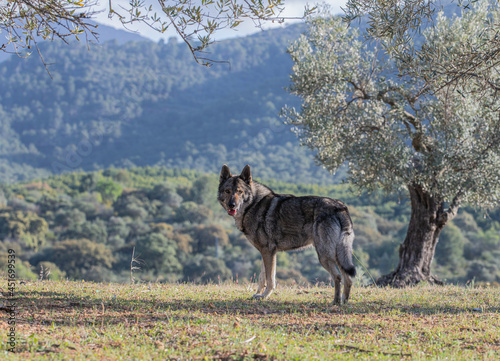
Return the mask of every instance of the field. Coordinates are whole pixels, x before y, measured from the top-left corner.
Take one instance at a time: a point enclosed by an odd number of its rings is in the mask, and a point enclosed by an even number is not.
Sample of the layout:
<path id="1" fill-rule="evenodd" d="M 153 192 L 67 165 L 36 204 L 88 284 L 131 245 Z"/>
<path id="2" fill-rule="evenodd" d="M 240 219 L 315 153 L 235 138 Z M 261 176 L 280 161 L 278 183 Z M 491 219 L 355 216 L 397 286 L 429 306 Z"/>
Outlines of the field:
<path id="1" fill-rule="evenodd" d="M 416 360 L 492 360 L 500 356 L 500 289 L 450 286 L 440 287 L 424 285 L 409 289 L 353 287 L 351 303 L 343 306 L 332 306 L 332 287 L 279 287 L 267 302 L 250 300 L 253 285 L 228 283 L 205 285 L 177 284 L 104 284 L 65 281 L 61 282 L 47 281 L 16 284 L 14 302 L 17 309 L 15 320 L 15 353 L 8 352 L 9 315 L 7 285 L 3 280 L 0 302 L 0 357 L 15 360 L 55 359 L 110 360 L 312 360 L 387 360 L 407 359 Z"/>

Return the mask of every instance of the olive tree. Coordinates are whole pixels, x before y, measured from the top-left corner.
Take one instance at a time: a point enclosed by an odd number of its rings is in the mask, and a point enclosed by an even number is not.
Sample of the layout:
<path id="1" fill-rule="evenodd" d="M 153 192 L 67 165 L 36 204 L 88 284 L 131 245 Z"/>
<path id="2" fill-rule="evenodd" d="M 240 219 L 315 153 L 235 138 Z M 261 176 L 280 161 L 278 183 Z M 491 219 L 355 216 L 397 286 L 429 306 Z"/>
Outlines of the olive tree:
<path id="1" fill-rule="evenodd" d="M 0 32 L 2 39 L 0 43 L 0 51 L 14 52 L 20 55 L 29 55 L 29 53 L 21 54 L 21 50 L 35 48 L 39 50 L 37 45 L 39 40 L 47 40 L 60 39 L 66 42 L 71 38 L 83 35 L 94 37 L 98 34 L 95 31 L 96 25 L 92 24 L 89 20 L 95 13 L 93 9 L 97 3 L 93 0 L 0 0 Z"/>
<path id="2" fill-rule="evenodd" d="M 257 27 L 266 22 L 283 22 L 286 18 L 282 16 L 284 5 L 283 0 L 269 0 L 264 3 L 260 0 L 130 0 L 124 7 L 119 0 L 110 0 L 105 2 L 109 17 L 118 19 L 126 27 L 133 23 L 143 23 L 162 34 L 170 29 L 180 36 L 192 53 L 196 62 L 209 66 L 214 61 L 204 57 L 203 52 L 214 40 L 215 33 L 225 28 L 236 28 L 245 20 L 252 21 Z M 37 45 L 39 40 L 51 40 L 57 37 L 67 42 L 69 38 L 84 36 L 93 38 L 98 36 L 97 26 L 90 21 L 100 11 L 96 0 L 0 0 L 0 32 L 6 40 L 0 43 L 0 50 L 19 53 L 23 49 L 31 49 L 33 45 L 42 57 Z M 314 9 L 304 8 L 304 17 Z"/>
<path id="3" fill-rule="evenodd" d="M 430 0 L 346 0 L 344 20 L 354 27 L 359 19 L 366 19 L 368 26 L 364 35 L 368 39 L 379 41 L 381 46 L 394 57 L 401 59 L 404 64 L 407 60 L 417 55 L 421 55 L 431 58 L 440 58 L 437 49 L 427 48 L 422 54 L 415 47 L 415 39 L 424 27 L 433 26 L 437 11 L 444 8 L 448 13 L 475 11 L 475 4 L 477 0 L 451 0 L 446 1 Z M 408 71 L 410 76 L 416 74 L 427 82 L 439 86 L 465 82 L 475 82 L 484 87 L 490 87 L 496 90 L 500 90 L 500 85 L 495 77 L 491 77 L 491 68 L 500 65 L 500 39 L 498 35 L 499 19 L 495 17 L 486 17 L 478 20 L 481 24 L 481 33 L 476 33 L 476 37 L 465 37 L 461 38 L 460 48 L 455 48 L 456 56 L 431 68 L 410 68 L 400 69 L 404 72 Z M 495 12 L 499 5 L 497 1 L 491 0 L 485 3 Z"/>
<path id="4" fill-rule="evenodd" d="M 498 204 L 500 193 L 500 139 L 499 102 L 493 88 L 479 89 L 477 83 L 464 83 L 435 88 L 420 78 L 400 74 L 399 69 L 427 68 L 447 61 L 457 55 L 464 38 L 472 38 L 481 34 L 485 17 L 498 18 L 499 13 L 481 4 L 476 9 L 452 20 L 439 16 L 434 27 L 424 32 L 425 41 L 421 51 L 432 47 L 439 56 L 430 64 L 427 56 L 416 56 L 404 64 L 370 44 L 362 42 L 356 29 L 347 26 L 340 18 L 322 17 L 311 19 L 308 32 L 288 49 L 294 62 L 289 91 L 302 99 L 301 110 L 285 108 L 283 111 L 288 123 L 292 124 L 302 143 L 316 151 L 317 161 L 332 172 L 347 163 L 349 181 L 360 188 L 370 190 L 380 187 L 388 191 L 402 191 L 408 193 L 411 203 L 411 214 L 406 236 L 399 249 L 400 263 L 393 272 L 380 278 L 377 283 L 399 287 L 424 281 L 439 282 L 431 273 L 431 265 L 440 233 L 447 223 L 455 217 L 460 206 L 465 203 L 488 207 Z M 498 78 L 497 69 L 492 67 L 490 77 Z"/>

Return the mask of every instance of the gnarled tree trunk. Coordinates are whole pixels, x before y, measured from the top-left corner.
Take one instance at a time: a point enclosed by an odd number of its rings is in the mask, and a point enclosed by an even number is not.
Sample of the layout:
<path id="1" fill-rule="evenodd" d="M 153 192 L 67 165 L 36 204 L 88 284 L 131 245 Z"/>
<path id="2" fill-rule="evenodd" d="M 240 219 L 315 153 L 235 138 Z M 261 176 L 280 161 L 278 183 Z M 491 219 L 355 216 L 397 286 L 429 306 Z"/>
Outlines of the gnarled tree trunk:
<path id="1" fill-rule="evenodd" d="M 446 223 L 454 217 L 458 208 L 458 204 L 453 203 L 446 211 L 444 208 L 444 202 L 439 202 L 430 194 L 424 190 L 421 186 L 415 185 L 409 185 L 409 190 L 411 202 L 411 217 L 406 237 L 399 250 L 399 264 L 395 270 L 389 274 L 381 277 L 376 281 L 377 285 L 390 285 L 394 287 L 403 287 L 417 284 L 422 281 L 437 284 L 443 283 L 431 274 L 431 266 L 439 236 Z"/>

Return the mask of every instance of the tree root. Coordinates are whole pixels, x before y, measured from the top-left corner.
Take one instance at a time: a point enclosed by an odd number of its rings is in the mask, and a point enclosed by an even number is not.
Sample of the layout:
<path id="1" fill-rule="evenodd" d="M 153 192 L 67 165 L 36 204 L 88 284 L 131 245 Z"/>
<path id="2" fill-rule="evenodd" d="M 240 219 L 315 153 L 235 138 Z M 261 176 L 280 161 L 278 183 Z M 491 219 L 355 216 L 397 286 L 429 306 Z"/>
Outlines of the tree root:
<path id="1" fill-rule="evenodd" d="M 413 271 L 394 271 L 389 274 L 379 277 L 376 281 L 376 285 L 381 287 L 388 286 L 396 288 L 401 288 L 414 286 L 422 282 L 426 282 L 433 285 L 444 285 L 444 282 L 438 279 L 436 276 L 432 275 L 426 276 L 421 273 L 423 272 Z"/>

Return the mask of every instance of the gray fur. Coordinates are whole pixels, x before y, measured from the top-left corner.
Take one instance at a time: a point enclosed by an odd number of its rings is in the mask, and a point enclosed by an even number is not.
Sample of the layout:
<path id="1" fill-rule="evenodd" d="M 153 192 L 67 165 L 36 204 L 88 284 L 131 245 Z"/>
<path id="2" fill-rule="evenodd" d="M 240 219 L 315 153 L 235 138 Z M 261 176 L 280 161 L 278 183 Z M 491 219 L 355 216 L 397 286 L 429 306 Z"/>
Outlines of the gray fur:
<path id="1" fill-rule="evenodd" d="M 325 197 L 308 196 L 304 197 L 276 194 L 269 188 L 252 180 L 250 167 L 246 165 L 240 175 L 233 176 L 225 164 L 221 170 L 218 194 L 218 200 L 229 215 L 234 217 L 236 226 L 261 253 L 263 261 L 259 278 L 259 286 L 254 298 L 268 298 L 275 288 L 276 252 L 304 249 L 311 246 L 315 247 L 321 264 L 332 276 L 335 286 L 334 304 L 341 304 L 340 289 L 342 276 L 344 280 L 344 302 L 348 301 L 352 284 L 351 276 L 354 277 L 356 272 L 352 259 L 352 243 L 354 238 L 353 225 L 346 205 L 340 201 Z"/>

